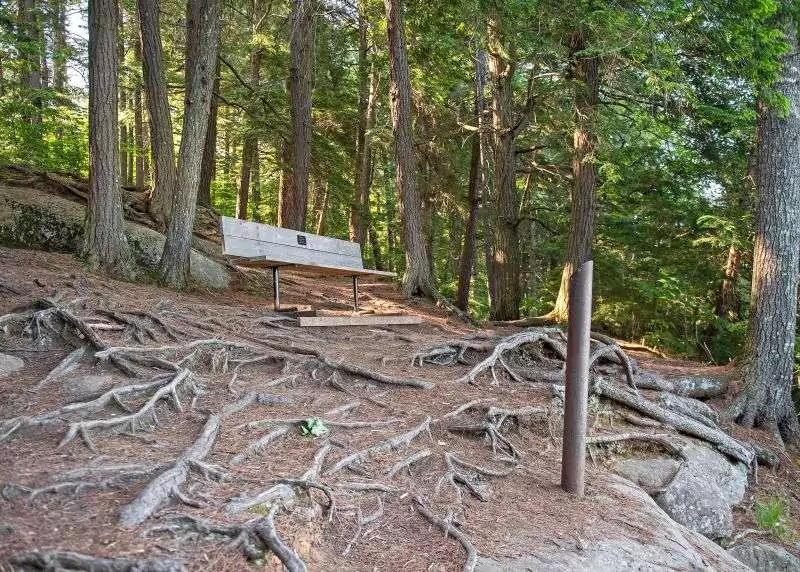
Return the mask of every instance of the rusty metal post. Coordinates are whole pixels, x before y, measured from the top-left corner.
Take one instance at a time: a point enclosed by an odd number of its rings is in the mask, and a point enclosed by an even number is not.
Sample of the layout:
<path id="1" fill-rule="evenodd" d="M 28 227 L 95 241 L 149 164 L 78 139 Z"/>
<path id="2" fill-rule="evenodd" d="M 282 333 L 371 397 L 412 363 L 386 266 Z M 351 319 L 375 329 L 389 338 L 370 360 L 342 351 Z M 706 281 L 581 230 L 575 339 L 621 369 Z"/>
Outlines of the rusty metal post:
<path id="1" fill-rule="evenodd" d="M 589 368 L 592 295 L 593 261 L 587 261 L 573 273 L 570 284 L 568 318 L 568 337 L 565 382 L 565 409 L 563 439 L 561 488 L 582 498 L 584 492 L 584 475 L 585 471 Z"/>

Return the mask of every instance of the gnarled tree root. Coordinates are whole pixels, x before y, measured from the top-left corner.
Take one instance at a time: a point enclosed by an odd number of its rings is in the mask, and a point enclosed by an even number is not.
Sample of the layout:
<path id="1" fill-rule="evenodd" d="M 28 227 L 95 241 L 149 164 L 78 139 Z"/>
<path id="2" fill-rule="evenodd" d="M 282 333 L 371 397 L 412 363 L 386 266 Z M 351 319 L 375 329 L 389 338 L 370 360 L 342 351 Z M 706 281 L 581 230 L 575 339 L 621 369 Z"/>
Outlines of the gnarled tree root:
<path id="1" fill-rule="evenodd" d="M 52 551 L 34 551 L 13 556 L 9 560 L 11 565 L 26 570 L 40 570 L 44 571 L 63 570 L 82 570 L 94 572 L 182 572 L 186 570 L 181 560 L 166 558 L 134 559 L 120 558 L 108 558 L 85 555 L 72 552 Z"/>
<path id="2" fill-rule="evenodd" d="M 450 536 L 454 538 L 464 547 L 467 557 L 462 567 L 462 572 L 473 572 L 477 563 L 478 552 L 467 536 L 445 519 L 436 515 L 427 507 L 419 496 L 415 496 L 413 500 L 413 504 L 416 510 L 432 524 L 440 528 L 446 536 Z"/>
<path id="3" fill-rule="evenodd" d="M 172 497 L 185 500 L 179 488 L 185 481 L 194 462 L 201 462 L 210 452 L 216 440 L 220 425 L 219 417 L 215 415 L 209 415 L 200 435 L 190 448 L 176 461 L 172 467 L 151 481 L 133 502 L 123 508 L 120 515 L 120 524 L 124 526 L 134 526 L 143 522 L 160 506 L 164 504 Z"/>

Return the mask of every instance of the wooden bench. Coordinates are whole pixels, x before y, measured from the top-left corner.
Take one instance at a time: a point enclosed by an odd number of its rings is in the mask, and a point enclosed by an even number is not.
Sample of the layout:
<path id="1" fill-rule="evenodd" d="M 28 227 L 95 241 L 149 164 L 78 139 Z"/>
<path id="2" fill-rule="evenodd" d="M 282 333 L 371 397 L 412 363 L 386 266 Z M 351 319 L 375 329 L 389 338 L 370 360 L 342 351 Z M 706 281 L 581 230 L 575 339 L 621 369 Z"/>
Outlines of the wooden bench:
<path id="1" fill-rule="evenodd" d="M 286 268 L 321 275 L 352 277 L 354 310 L 359 311 L 358 299 L 359 278 L 363 276 L 396 277 L 395 273 L 363 268 L 360 244 L 343 240 L 222 216 L 221 220 L 223 249 L 223 254 L 232 258 L 233 264 L 255 268 L 271 269 L 273 276 L 273 297 L 275 310 L 280 312 L 280 268 Z"/>

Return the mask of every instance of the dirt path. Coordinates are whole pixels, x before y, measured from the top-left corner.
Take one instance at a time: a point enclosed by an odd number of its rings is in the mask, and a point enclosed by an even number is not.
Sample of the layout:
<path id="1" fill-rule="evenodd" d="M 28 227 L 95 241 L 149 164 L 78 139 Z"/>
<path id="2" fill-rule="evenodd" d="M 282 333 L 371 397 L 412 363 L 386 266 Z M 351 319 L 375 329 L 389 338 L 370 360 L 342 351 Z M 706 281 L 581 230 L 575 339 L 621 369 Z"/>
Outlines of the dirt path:
<path id="1" fill-rule="evenodd" d="M 619 515 L 632 508 L 599 494 L 603 463 L 588 467 L 589 495 L 580 501 L 559 489 L 560 427 L 548 383 L 514 383 L 502 372 L 497 384 L 486 374 L 475 385 L 458 380 L 471 368 L 468 364 L 411 366 L 413 354 L 456 338 L 483 342 L 498 333 L 467 328 L 423 301 L 404 302 L 392 285 L 363 285 L 363 306 L 378 311 L 401 311 L 424 316 L 424 326 L 302 329 L 270 313 L 264 284 L 242 281 L 233 291 L 178 293 L 149 286 L 110 281 L 89 275 L 69 256 L 0 248 L 0 316 L 46 297 L 92 326 L 102 345 L 127 349 L 106 351 L 139 373 L 132 380 L 112 360 L 98 363 L 88 354 L 64 375 L 52 375 L 55 368 L 85 341 L 41 325 L 38 343 L 12 330 L 0 340 L 0 352 L 24 359 L 23 370 L 0 380 L 0 419 L 22 418 L 21 425 L 0 447 L 1 513 L 0 560 L 30 549 L 66 549 L 99 556 L 178 557 L 195 570 L 240 570 L 252 564 L 247 545 L 262 542 L 256 532 L 226 539 L 226 532 L 270 519 L 270 504 L 253 496 L 284 494 L 288 509 L 274 513 L 277 533 L 314 570 L 441 570 L 460 569 L 465 558 L 463 546 L 431 525 L 412 500 L 417 496 L 434 516 L 452 520 L 480 554 L 508 557 L 528 553 L 537 546 L 632 535 Z M 288 276 L 282 281 L 284 304 L 348 309 L 350 292 L 347 282 Z M 134 527 L 119 522 L 155 475 L 184 468 L 183 480 Z M 142 410 L 152 390 L 176 382 L 175 390 L 133 422 L 117 427 L 89 428 L 59 448 L 71 424 L 101 419 L 112 423 Z M 791 501 L 792 527 L 800 531 L 796 475 L 791 467 L 759 477 Z M 155 384 L 147 392 L 124 393 L 87 417 L 63 406 L 94 399 L 108 390 L 145 382 Z M 549 422 L 530 412 L 509 417 L 496 441 L 481 428 L 490 405 L 506 409 L 541 408 Z M 715 376 L 725 371 L 641 358 L 650 368 Z M 608 411 L 593 408 L 592 431 L 607 432 Z M 216 535 L 196 534 L 197 522 L 187 516 L 223 527 Z M 196 444 L 218 419 L 219 426 L 206 448 Z M 752 523 L 752 505 L 737 515 L 742 526 Z M 135 361 L 137 354 L 162 359 L 162 363 Z M 188 450 L 202 450 L 193 461 L 181 460 Z M 267 569 L 281 569 L 275 556 L 267 557 Z M 321 424 L 327 429 L 317 436 L 302 435 Z M 27 426 L 28 419 L 44 416 L 44 423 Z M 474 364 L 481 355 L 467 352 L 466 361 Z M 477 403 L 456 415 L 452 412 L 471 401 Z M 414 387 L 416 380 L 433 385 L 429 389 Z"/>

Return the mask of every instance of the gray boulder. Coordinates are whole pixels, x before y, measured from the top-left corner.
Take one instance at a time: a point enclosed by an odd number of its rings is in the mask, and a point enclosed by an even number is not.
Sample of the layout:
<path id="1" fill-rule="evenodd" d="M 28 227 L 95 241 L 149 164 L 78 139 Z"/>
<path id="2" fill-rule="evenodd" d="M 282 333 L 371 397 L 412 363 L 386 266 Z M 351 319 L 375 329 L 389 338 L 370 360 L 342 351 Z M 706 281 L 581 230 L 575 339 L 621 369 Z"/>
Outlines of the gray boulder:
<path id="1" fill-rule="evenodd" d="M 527 555 L 515 557 L 479 556 L 475 572 L 515 572 L 519 570 L 556 572 L 582 570 L 603 572 L 620 570 L 637 571 L 705 570 L 746 572 L 750 569 L 708 539 L 670 519 L 641 489 L 618 477 L 610 475 L 592 483 L 598 490 L 591 503 L 600 510 L 604 525 L 599 526 L 588 524 L 586 528 L 575 532 L 582 539 L 581 544 L 549 541 L 541 541 Z M 624 522 L 625 526 L 616 529 L 616 522 Z M 602 506 L 613 512 L 605 515 Z"/>
<path id="2" fill-rule="evenodd" d="M 62 394 L 70 401 L 87 401 L 95 398 L 111 388 L 114 384 L 114 376 L 107 375 L 90 375 L 77 377 L 65 381 L 61 388 Z"/>
<path id="3" fill-rule="evenodd" d="M 697 477 L 713 482 L 720 490 L 730 506 L 738 505 L 744 497 L 748 481 L 748 471 L 746 466 L 740 462 L 733 463 L 726 457 L 710 447 L 693 444 L 689 444 L 682 450 L 687 459 L 686 468 L 693 472 Z"/>
<path id="4" fill-rule="evenodd" d="M 25 364 L 23 360 L 17 357 L 6 354 L 0 353 L 0 379 L 8 377 L 24 368 Z"/>
<path id="5" fill-rule="evenodd" d="M 61 196 L 26 187 L 16 187 L 0 184 L 0 244 L 9 246 L 61 252 L 76 252 L 82 244 L 86 209 L 83 204 Z M 212 289 L 223 289 L 229 287 L 230 277 L 225 266 L 209 257 L 221 252 L 219 245 L 194 237 L 192 243 L 190 275 L 195 282 Z M 125 234 L 137 264 L 144 268 L 155 268 L 158 264 L 165 240 L 164 235 L 148 227 L 125 220 Z M 199 248 L 210 255 L 201 253 Z"/>
<path id="6" fill-rule="evenodd" d="M 654 499 L 663 510 L 675 521 L 711 539 L 725 538 L 732 534 L 732 513 L 730 505 L 718 486 L 710 479 L 701 477 L 686 467 L 683 466 L 667 489 L 655 495 Z"/>
<path id="7" fill-rule="evenodd" d="M 750 541 L 736 546 L 728 550 L 728 553 L 757 572 L 795 572 L 800 571 L 800 559 L 783 549 L 775 546 Z"/>
<path id="8" fill-rule="evenodd" d="M 612 466 L 612 470 L 617 474 L 631 481 L 651 493 L 655 490 L 663 489 L 671 483 L 681 466 L 678 461 L 671 459 L 623 459 L 615 462 Z"/>

